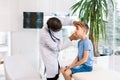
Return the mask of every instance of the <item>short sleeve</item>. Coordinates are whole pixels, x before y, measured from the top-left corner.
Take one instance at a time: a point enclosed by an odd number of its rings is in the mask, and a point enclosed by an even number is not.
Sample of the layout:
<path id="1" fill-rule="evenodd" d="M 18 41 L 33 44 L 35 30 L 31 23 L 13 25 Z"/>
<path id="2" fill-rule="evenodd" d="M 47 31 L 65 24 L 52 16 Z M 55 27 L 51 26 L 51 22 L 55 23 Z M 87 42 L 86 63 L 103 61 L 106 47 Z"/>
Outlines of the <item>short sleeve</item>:
<path id="1" fill-rule="evenodd" d="M 90 51 L 91 49 L 91 42 L 88 40 L 87 39 L 84 43 L 83 48 L 84 46 L 84 50 L 86 50 Z"/>

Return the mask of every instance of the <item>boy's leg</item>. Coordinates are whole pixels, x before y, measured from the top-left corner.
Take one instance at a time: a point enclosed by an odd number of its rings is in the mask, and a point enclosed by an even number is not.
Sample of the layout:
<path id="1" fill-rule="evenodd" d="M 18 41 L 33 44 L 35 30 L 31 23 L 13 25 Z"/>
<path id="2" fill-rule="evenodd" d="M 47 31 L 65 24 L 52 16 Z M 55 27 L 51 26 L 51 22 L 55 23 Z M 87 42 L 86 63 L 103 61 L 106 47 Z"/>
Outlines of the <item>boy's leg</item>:
<path id="1" fill-rule="evenodd" d="M 67 68 L 61 68 L 60 71 L 63 75 L 64 73 L 66 69 Z"/>
<path id="2" fill-rule="evenodd" d="M 62 68 L 61 71 L 65 79 L 66 80 L 71 80 L 71 77 L 72 73 L 70 69 Z"/>
<path id="3" fill-rule="evenodd" d="M 64 74 L 65 76 L 65 80 L 71 80 L 72 72 L 70 69 L 67 69 Z"/>
<path id="4" fill-rule="evenodd" d="M 66 68 L 61 68 L 60 72 L 63 74 L 63 75 L 65 79 L 65 72 Z"/>
<path id="5" fill-rule="evenodd" d="M 61 71 L 65 79 L 66 80 L 71 80 L 71 78 L 72 74 L 80 72 L 88 72 L 92 71 L 92 67 L 91 66 L 81 65 L 79 66 L 77 66 L 70 69 L 62 68 Z"/>

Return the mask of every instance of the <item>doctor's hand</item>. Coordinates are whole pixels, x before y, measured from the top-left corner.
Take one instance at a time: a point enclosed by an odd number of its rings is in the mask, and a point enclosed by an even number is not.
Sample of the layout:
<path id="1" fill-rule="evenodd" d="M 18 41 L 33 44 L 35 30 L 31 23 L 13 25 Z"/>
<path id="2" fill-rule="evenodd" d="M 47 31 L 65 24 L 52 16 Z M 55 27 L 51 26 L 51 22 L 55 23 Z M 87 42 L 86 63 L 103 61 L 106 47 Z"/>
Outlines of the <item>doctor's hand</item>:
<path id="1" fill-rule="evenodd" d="M 79 39 L 79 35 L 75 33 L 74 33 L 68 38 L 72 41 L 73 40 L 78 40 Z"/>

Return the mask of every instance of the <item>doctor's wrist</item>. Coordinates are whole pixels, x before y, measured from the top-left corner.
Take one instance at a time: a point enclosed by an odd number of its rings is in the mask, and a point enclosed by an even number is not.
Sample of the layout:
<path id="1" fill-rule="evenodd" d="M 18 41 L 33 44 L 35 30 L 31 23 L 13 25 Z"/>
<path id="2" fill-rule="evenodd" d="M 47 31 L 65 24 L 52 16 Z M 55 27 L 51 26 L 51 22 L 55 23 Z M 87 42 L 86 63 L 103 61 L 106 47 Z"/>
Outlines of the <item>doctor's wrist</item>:
<path id="1" fill-rule="evenodd" d="M 73 37 L 71 36 L 69 38 L 71 42 L 73 39 Z"/>

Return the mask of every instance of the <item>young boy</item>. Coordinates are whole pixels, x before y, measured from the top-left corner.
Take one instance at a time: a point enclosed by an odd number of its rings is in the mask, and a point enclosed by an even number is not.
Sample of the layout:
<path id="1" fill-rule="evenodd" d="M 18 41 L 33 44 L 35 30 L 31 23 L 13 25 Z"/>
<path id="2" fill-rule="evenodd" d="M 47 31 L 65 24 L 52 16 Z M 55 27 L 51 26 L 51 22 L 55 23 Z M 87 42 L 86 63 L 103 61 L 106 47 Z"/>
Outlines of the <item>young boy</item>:
<path id="1" fill-rule="evenodd" d="M 75 34 L 78 35 L 79 35 L 80 42 L 79 40 L 78 45 L 78 54 L 74 61 L 73 61 L 71 65 L 67 66 L 66 68 L 62 68 L 61 71 L 65 79 L 66 80 L 71 80 L 71 75 L 75 73 L 82 72 L 88 72 L 92 71 L 93 67 L 92 69 L 93 63 L 93 55 L 94 51 L 93 53 L 93 47 L 92 43 L 87 36 L 87 31 L 88 33 L 89 28 L 87 24 L 82 22 L 78 22 L 80 23 L 78 25 L 77 23 L 76 30 Z"/>

